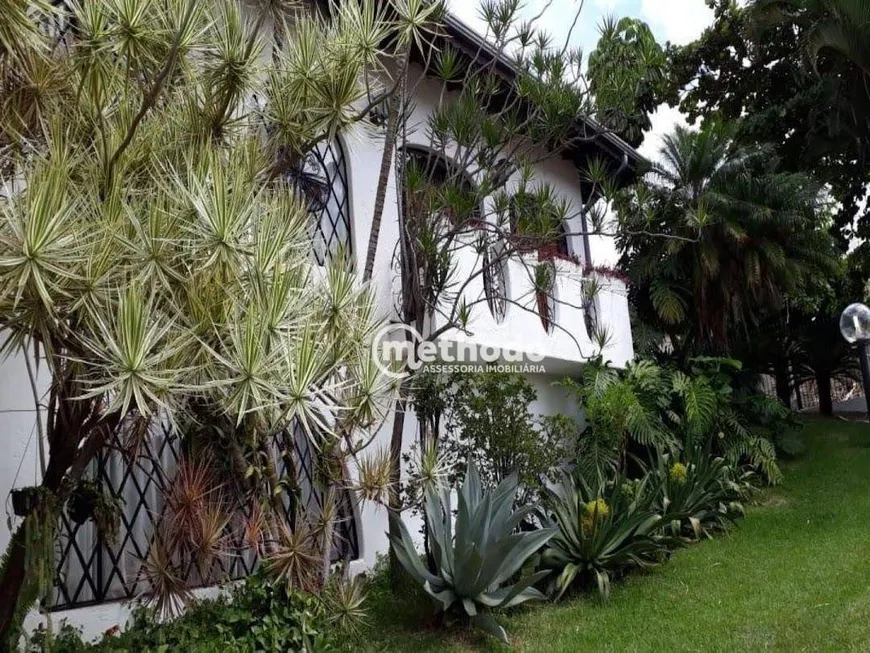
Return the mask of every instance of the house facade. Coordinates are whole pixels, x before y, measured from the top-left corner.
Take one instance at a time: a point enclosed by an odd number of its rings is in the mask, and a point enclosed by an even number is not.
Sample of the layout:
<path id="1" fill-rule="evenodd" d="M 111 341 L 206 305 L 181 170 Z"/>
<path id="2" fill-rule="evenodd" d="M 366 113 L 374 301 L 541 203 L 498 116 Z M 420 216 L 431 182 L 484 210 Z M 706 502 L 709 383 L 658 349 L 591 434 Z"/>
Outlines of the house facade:
<path id="1" fill-rule="evenodd" d="M 474 346 L 529 353 L 538 356 L 544 372 L 528 375 L 539 397 L 532 409 L 541 414 L 563 413 L 578 417 L 576 404 L 553 382 L 581 371 L 585 362 L 596 350 L 593 329 L 603 328 L 609 335 L 603 357 L 620 367 L 633 357 L 626 288 L 619 279 L 589 271 L 602 263 L 601 255 L 612 249 L 605 238 L 580 235 L 587 229 L 579 216 L 565 225 L 564 257 L 555 259 L 554 302 L 546 319 L 542 319 L 526 263 L 518 255 L 479 276 L 463 291 L 475 306 L 467 330 L 441 336 Z M 61 530 L 58 554 L 59 589 L 48 607 L 55 625 L 64 619 L 83 628 L 85 636 L 96 636 L 126 620 L 138 585 L 131 577 L 136 559 L 147 549 L 150 502 L 155 501 L 157 489 L 148 485 L 119 457 L 108 454 L 99 461 L 101 479 L 126 503 L 120 547 L 108 552 L 93 527 L 65 525 Z M 352 256 L 360 270 L 366 257 L 384 142 L 383 133 L 374 128 L 343 135 L 319 148 L 310 165 L 329 192 L 312 217 L 313 259 L 322 266 L 339 248 Z M 34 396 L 46 387 L 31 388 L 23 357 L 12 357 L 0 363 L 0 425 L 6 450 L 0 458 L 0 495 L 8 497 L 10 489 L 38 483 L 38 456 L 35 438 Z M 395 258 L 401 220 L 401 194 L 394 175 L 390 176 L 372 282 L 378 315 L 388 321 L 394 319 L 397 288 Z M 614 136 L 606 134 L 586 152 L 542 162 L 535 171 L 537 180 L 551 185 L 568 200 L 579 205 L 586 201 L 577 162 L 584 156 L 603 156 L 630 170 L 640 161 L 637 153 Z M 344 538 L 354 571 L 368 569 L 387 548 L 387 513 L 382 507 L 363 504 L 346 506 Z M 419 64 L 411 68 L 415 93 L 407 143 L 425 150 L 427 145 L 426 120 L 440 101 L 441 87 Z M 152 432 L 152 455 L 169 466 L 177 453 L 173 433 Z M 448 36 L 458 47 L 481 48 L 480 38 L 456 21 L 447 20 Z M 482 262 L 471 250 L 458 252 L 460 276 L 470 276 Z M 409 448 L 418 438 L 418 422 L 411 413 L 405 420 L 404 443 Z M 232 578 L 244 577 L 254 563 L 250 560 L 238 560 Z M 391 420 L 385 421 L 376 444 L 389 446 Z M 595 275 L 601 290 L 590 300 L 584 286 Z M 0 526 L 0 548 L 5 548 L 11 535 L 5 519 Z M 34 612 L 27 621 L 31 628 L 44 616 Z M 516 172 L 506 185 L 517 184 Z M 12 512 L 7 497 L 7 515 Z"/>

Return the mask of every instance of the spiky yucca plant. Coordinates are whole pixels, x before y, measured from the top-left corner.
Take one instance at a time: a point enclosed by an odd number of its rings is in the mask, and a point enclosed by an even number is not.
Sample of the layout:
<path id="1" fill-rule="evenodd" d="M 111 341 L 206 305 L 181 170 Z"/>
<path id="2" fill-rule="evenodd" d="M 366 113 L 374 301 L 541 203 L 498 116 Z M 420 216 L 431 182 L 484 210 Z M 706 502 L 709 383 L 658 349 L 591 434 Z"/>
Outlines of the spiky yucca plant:
<path id="1" fill-rule="evenodd" d="M 2 352 L 23 354 L 47 381 L 48 395 L 33 398 L 46 409 L 38 438 L 43 488 L 62 499 L 113 430 L 132 416 L 146 423 L 159 419 L 177 424 L 222 423 L 222 439 L 259 508 L 270 512 L 257 522 L 277 541 L 285 528 L 276 521 L 284 487 L 265 453 L 267 437 L 296 420 L 318 450 L 350 456 L 351 442 L 363 442 L 382 417 L 380 395 L 389 388 L 374 371 L 367 342 L 375 327 L 369 294 L 339 256 L 324 275 L 312 267 L 307 196 L 296 174 L 314 146 L 362 123 L 367 108 L 388 97 L 390 48 L 405 48 L 424 26 L 405 11 L 419 3 L 402 2 L 388 8 L 372 1 L 336 0 L 326 14 L 291 3 L 202 3 L 191 0 L 165 0 L 47 3 L 0 0 L 0 329 L 4 334 Z M 13 537 L 0 590 L 0 638 L 8 636 L 24 579 L 25 541 L 21 528 Z M 360 428 L 363 437 L 343 437 Z"/>

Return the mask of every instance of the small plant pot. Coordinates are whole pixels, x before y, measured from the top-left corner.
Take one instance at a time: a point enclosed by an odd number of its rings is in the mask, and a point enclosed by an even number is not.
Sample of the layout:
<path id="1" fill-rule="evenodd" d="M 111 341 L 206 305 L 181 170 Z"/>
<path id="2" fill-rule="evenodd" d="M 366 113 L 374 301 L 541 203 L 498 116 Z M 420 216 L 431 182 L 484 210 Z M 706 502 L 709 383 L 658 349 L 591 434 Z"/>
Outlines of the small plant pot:
<path id="1" fill-rule="evenodd" d="M 67 512 L 70 519 L 75 523 L 80 525 L 93 518 L 97 502 L 97 495 L 92 491 L 87 489 L 77 488 L 68 501 L 67 506 Z"/>
<path id="2" fill-rule="evenodd" d="M 35 487 L 16 488 L 10 492 L 14 514 L 19 517 L 26 517 L 34 511 L 38 504 L 39 494 L 39 489 Z"/>

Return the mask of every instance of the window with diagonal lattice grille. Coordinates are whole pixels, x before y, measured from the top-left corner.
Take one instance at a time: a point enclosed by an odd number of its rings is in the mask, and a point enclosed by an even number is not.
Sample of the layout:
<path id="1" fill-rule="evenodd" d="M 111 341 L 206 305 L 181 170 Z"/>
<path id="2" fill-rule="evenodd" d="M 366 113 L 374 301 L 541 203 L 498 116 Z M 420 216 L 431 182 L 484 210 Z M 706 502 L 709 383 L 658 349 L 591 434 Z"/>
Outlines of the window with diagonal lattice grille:
<path id="1" fill-rule="evenodd" d="M 310 219 L 309 223 L 314 258 L 319 265 L 323 265 L 341 253 L 345 256 L 352 255 L 350 208 L 345 152 L 339 140 L 335 139 L 321 144 L 311 151 L 300 166 L 289 173 L 290 180 L 308 205 Z"/>
<path id="2" fill-rule="evenodd" d="M 107 542 L 91 520 L 76 524 L 67 509 L 61 513 L 56 555 L 56 577 L 47 608 L 54 610 L 69 609 L 111 601 L 137 598 L 149 590 L 148 566 L 162 538 L 161 521 L 169 511 L 167 498 L 171 487 L 178 482 L 186 452 L 184 439 L 166 425 L 153 425 L 146 436 L 133 439 L 122 425 L 94 461 L 87 476 L 98 482 L 102 490 L 123 503 L 117 539 L 114 543 Z M 243 489 L 228 484 L 221 488 L 221 501 L 235 510 L 227 510 L 227 521 L 222 525 L 220 553 L 209 557 L 204 566 L 201 558 L 177 558 L 172 561 L 174 568 L 189 588 L 214 585 L 223 581 L 240 579 L 252 573 L 259 563 L 259 551 L 246 537 L 246 527 L 252 518 L 250 502 L 243 500 Z M 301 510 L 312 516 L 320 513 L 325 495 L 317 481 L 312 445 L 299 427 L 274 435 L 272 446 L 278 475 L 289 481 L 290 490 L 285 496 L 284 507 L 287 524 L 292 525 Z M 346 492 L 336 498 L 338 511 L 331 552 L 332 561 L 358 558 L 358 540 L 351 495 Z"/>

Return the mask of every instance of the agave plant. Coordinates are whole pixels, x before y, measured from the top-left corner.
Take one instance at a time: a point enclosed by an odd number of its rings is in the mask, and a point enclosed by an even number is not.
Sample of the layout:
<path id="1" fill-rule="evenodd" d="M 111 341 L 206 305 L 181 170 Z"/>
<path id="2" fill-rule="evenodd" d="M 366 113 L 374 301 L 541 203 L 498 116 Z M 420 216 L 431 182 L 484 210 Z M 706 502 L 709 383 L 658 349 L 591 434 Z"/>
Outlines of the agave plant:
<path id="1" fill-rule="evenodd" d="M 661 533 L 662 516 L 653 509 L 646 488 L 646 481 L 629 485 L 621 476 L 610 482 L 600 478 L 591 483 L 576 473 L 564 473 L 559 483 L 547 489 L 546 516 L 557 527 L 557 532 L 541 555 L 540 566 L 554 575 L 552 587 L 557 599 L 573 586 L 594 580 L 603 599 L 609 598 L 612 577 L 634 567 L 648 568 L 656 564 L 663 558 L 674 539 Z"/>
<path id="2" fill-rule="evenodd" d="M 423 564 L 406 527 L 399 517 L 390 516 L 401 535 L 390 538 L 392 548 L 398 560 L 407 571 L 441 607 L 444 613 L 461 618 L 507 642 L 507 634 L 487 610 L 516 606 L 529 600 L 546 598 L 533 585 L 546 576 L 547 572 L 533 573 L 510 583 L 532 555 L 548 542 L 557 532 L 551 528 L 528 532 L 518 532 L 518 526 L 534 508 L 527 507 L 511 512 L 518 485 L 517 475 L 512 475 L 492 490 L 484 489 L 476 466 L 470 462 L 463 484 L 458 492 L 458 511 L 454 530 L 450 493 L 446 488 L 438 491 L 430 487 L 425 492 L 424 510 L 436 569 L 430 572 Z"/>
<path id="3" fill-rule="evenodd" d="M 676 536 L 686 536 L 698 539 L 703 536 L 711 537 L 712 532 L 725 529 L 744 513 L 742 501 L 749 486 L 747 473 L 735 479 L 735 474 L 724 458 L 713 456 L 708 447 L 698 446 L 684 452 L 681 459 L 666 453 L 658 455 L 651 473 L 653 480 L 651 491 L 655 508 L 663 515 L 666 530 Z"/>

